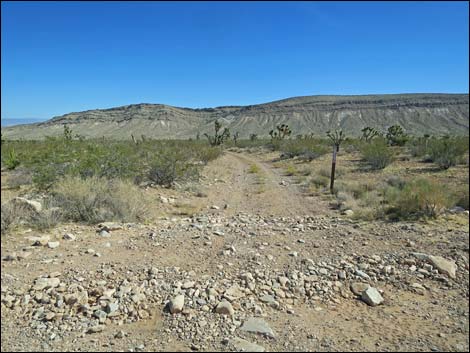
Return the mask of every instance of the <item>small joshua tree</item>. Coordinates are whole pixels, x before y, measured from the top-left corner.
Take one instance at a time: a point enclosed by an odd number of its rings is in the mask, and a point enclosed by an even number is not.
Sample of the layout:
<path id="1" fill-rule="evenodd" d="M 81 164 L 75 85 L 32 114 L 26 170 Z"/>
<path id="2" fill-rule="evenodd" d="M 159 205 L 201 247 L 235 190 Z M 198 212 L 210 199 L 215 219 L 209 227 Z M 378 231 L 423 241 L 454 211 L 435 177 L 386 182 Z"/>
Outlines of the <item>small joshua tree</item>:
<path id="1" fill-rule="evenodd" d="M 361 139 L 362 140 L 368 143 L 370 143 L 374 137 L 382 136 L 381 135 L 381 133 L 377 130 L 374 128 L 370 127 L 366 127 L 361 130 L 362 134 Z"/>
<path id="2" fill-rule="evenodd" d="M 64 125 L 64 129 L 63 136 L 66 141 L 71 141 L 73 139 L 72 130 L 66 125 Z"/>
<path id="3" fill-rule="evenodd" d="M 269 136 L 270 135 L 272 139 L 276 139 L 280 140 L 285 138 L 291 135 L 292 131 L 291 130 L 288 126 L 287 124 L 276 125 L 276 132 L 274 129 L 269 132 Z"/>
<path id="4" fill-rule="evenodd" d="M 404 131 L 400 125 L 394 125 L 389 127 L 386 136 L 388 143 L 393 146 L 393 145 L 402 146 L 407 142 L 408 138 Z"/>
<path id="5" fill-rule="evenodd" d="M 235 132 L 237 133 L 234 133 L 233 138 L 234 144 L 237 145 L 237 143 L 239 136 L 239 132 Z"/>
<path id="6" fill-rule="evenodd" d="M 250 133 L 250 140 L 253 141 L 257 140 L 258 137 L 257 134 L 252 133 L 251 135 Z"/>
<path id="7" fill-rule="evenodd" d="M 334 183 L 335 174 L 336 162 L 336 156 L 339 151 L 340 144 L 346 139 L 345 135 L 344 135 L 342 130 L 338 131 L 335 130 L 333 134 L 331 131 L 327 131 L 327 135 L 333 143 L 332 165 L 330 180 L 330 192 L 333 193 Z"/>
<path id="8" fill-rule="evenodd" d="M 214 123 L 215 134 L 214 136 L 210 136 L 206 133 L 204 134 L 207 138 L 209 142 L 212 146 L 216 146 L 220 145 L 230 137 L 230 133 L 228 128 L 224 128 L 223 132 L 220 135 L 219 132 L 222 127 L 218 120 L 217 119 Z"/>

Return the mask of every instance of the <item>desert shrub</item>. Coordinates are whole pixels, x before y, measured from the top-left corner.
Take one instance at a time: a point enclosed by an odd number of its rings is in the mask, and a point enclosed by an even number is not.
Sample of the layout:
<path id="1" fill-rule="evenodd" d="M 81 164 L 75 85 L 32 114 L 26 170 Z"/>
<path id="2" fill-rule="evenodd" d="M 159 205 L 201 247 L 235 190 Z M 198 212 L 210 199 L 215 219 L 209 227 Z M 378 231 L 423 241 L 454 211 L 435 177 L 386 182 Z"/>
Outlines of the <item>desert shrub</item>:
<path id="1" fill-rule="evenodd" d="M 178 180 L 188 175 L 192 180 L 196 173 L 181 173 L 182 170 L 197 170 L 210 161 L 218 157 L 222 152 L 221 147 L 212 147 L 201 141 L 177 141 L 169 140 L 162 141 L 146 139 L 137 143 L 130 141 L 92 140 L 66 140 L 62 138 L 48 138 L 43 141 L 9 141 L 7 147 L 2 149 L 2 164 L 4 164 L 10 150 L 15 150 L 23 168 L 31 172 L 33 183 L 38 189 L 50 189 L 54 183 L 65 176 L 79 176 L 83 178 L 98 177 L 98 178 L 136 180 L 140 177 L 141 181 L 146 178 L 151 167 L 167 170 L 167 165 L 177 164 L 176 172 Z"/>
<path id="2" fill-rule="evenodd" d="M 328 186 L 330 182 L 330 181 L 329 177 L 327 177 L 319 175 L 316 175 L 310 179 L 310 184 L 315 186 L 317 188 L 324 188 Z"/>
<path id="3" fill-rule="evenodd" d="M 361 148 L 362 158 L 369 164 L 372 169 L 383 169 L 393 161 L 393 152 L 388 146 L 386 142 L 383 138 L 376 138 L 369 143 L 363 144 Z"/>
<path id="4" fill-rule="evenodd" d="M 32 181 L 36 188 L 42 190 L 46 190 L 50 188 L 59 178 L 65 176 L 66 172 L 66 165 L 62 164 L 54 164 L 41 164 L 33 167 L 33 174 Z"/>
<path id="5" fill-rule="evenodd" d="M 390 176 L 388 176 L 385 180 L 386 184 L 389 186 L 399 189 L 403 189 L 406 184 L 406 180 L 398 176 L 394 175 Z"/>
<path id="6" fill-rule="evenodd" d="M 439 139 L 435 138 L 430 140 L 429 145 L 429 152 L 431 161 L 435 162 L 439 167 L 443 169 L 447 169 L 457 164 L 462 161 L 463 157 L 468 150 L 468 139 L 465 139 L 453 137 L 444 137 Z"/>
<path id="7" fill-rule="evenodd" d="M 360 151 L 360 149 L 362 146 L 364 142 L 360 139 L 356 138 L 349 138 L 343 142 L 343 148 L 346 152 L 350 153 Z"/>
<path id="8" fill-rule="evenodd" d="M 334 203 L 335 208 L 336 208 L 343 211 L 348 209 L 355 210 L 358 208 L 358 203 L 355 197 L 350 193 L 346 191 L 340 191 L 337 189 L 335 189 L 335 193 L 336 199 Z"/>
<path id="9" fill-rule="evenodd" d="M 331 173 L 331 165 L 323 165 L 318 169 L 316 170 L 316 174 L 327 178 L 330 179 Z M 335 173 L 335 179 L 337 179 L 339 177 L 344 176 L 345 171 L 341 169 L 337 169 Z"/>
<path id="10" fill-rule="evenodd" d="M 297 172 L 296 168 L 294 166 L 290 165 L 285 169 L 285 175 L 288 176 L 292 176 L 296 174 Z"/>
<path id="11" fill-rule="evenodd" d="M 242 148 L 256 148 L 261 147 L 273 149 L 271 145 L 271 140 L 265 138 L 261 138 L 257 136 L 253 139 L 251 135 L 249 139 L 241 139 L 237 141 L 237 147 Z"/>
<path id="12" fill-rule="evenodd" d="M 17 218 L 17 217 L 13 208 L 11 204 L 10 204 L 6 202 L 1 204 L 1 234 L 5 234 L 12 226 L 15 222 Z"/>
<path id="13" fill-rule="evenodd" d="M 165 154 L 160 156 L 155 160 L 152 163 L 147 175 L 149 180 L 163 186 L 169 187 L 173 186 L 175 182 L 184 180 L 185 181 L 197 180 L 199 177 L 199 166 L 187 160 L 185 155 L 181 151 L 173 150 Z"/>
<path id="14" fill-rule="evenodd" d="M 9 150 L 9 152 L 7 156 L 3 162 L 7 169 L 10 170 L 14 170 L 20 163 L 20 162 L 16 153 L 14 149 L 13 148 Z"/>
<path id="15" fill-rule="evenodd" d="M 52 228 L 56 226 L 64 220 L 64 216 L 61 208 L 53 206 L 52 205 L 55 200 L 49 199 L 43 203 L 43 210 L 39 213 L 31 213 L 29 217 L 26 222 L 28 226 L 41 231 L 47 230 Z"/>
<path id="16" fill-rule="evenodd" d="M 222 149 L 221 148 L 206 146 L 208 145 L 202 145 L 204 146 L 199 146 L 193 150 L 195 160 L 201 161 L 203 164 L 207 164 L 209 162 L 218 158 L 222 153 Z"/>
<path id="17" fill-rule="evenodd" d="M 383 217 L 384 213 L 384 209 L 382 191 L 379 184 L 372 181 L 347 181 L 349 182 L 339 181 L 334 188 L 335 199 L 332 205 L 336 208 L 343 211 L 349 209 L 354 211 L 353 218 L 365 220 L 371 220 Z"/>
<path id="18" fill-rule="evenodd" d="M 55 226 L 62 221 L 62 216 L 60 209 L 50 208 L 49 203 L 43 203 L 43 210 L 40 212 L 35 211 L 34 209 L 22 203 L 11 201 L 1 204 L 1 234 L 5 233 L 10 229 L 15 226 L 23 225 L 41 231 L 49 229 Z"/>
<path id="19" fill-rule="evenodd" d="M 375 182 L 366 180 L 364 181 L 346 181 L 348 182 L 342 181 L 338 182 L 335 188 L 335 195 L 341 192 L 346 193 L 358 200 L 363 198 L 369 193 L 376 190 L 378 186 Z"/>
<path id="20" fill-rule="evenodd" d="M 443 184 L 426 179 L 417 179 L 408 183 L 401 189 L 390 187 L 385 194 L 386 200 L 389 206 L 388 213 L 391 219 L 405 219 L 425 217 L 435 218 L 443 209 L 451 205 L 451 196 L 449 191 Z"/>
<path id="21" fill-rule="evenodd" d="M 276 149 L 280 151 L 283 158 L 292 158 L 297 157 L 304 160 L 313 160 L 327 153 L 330 150 L 326 146 L 313 139 L 304 139 L 300 140 L 273 140 L 272 144 Z"/>
<path id="22" fill-rule="evenodd" d="M 426 158 L 429 152 L 429 145 L 430 139 L 429 135 L 424 135 L 426 136 L 420 137 L 410 138 L 406 144 L 408 149 L 410 153 L 413 157 Z"/>
<path id="23" fill-rule="evenodd" d="M 149 203 L 144 193 L 134 185 L 128 181 L 115 180 L 111 181 L 104 178 L 92 177 L 86 179 L 74 176 L 67 176 L 57 182 L 52 190 L 52 194 L 55 202 L 62 210 L 65 219 L 72 221 L 89 223 L 93 224 L 107 220 L 113 220 L 126 222 L 139 221 L 143 221 L 148 217 Z"/>
<path id="24" fill-rule="evenodd" d="M 469 210 L 469 186 L 468 184 L 464 186 L 456 188 L 456 189 L 453 194 L 453 205 L 461 207 L 467 210 Z"/>
<path id="25" fill-rule="evenodd" d="M 258 165 L 256 164 L 251 164 L 248 170 L 248 173 L 256 174 L 260 172 L 261 171 Z"/>

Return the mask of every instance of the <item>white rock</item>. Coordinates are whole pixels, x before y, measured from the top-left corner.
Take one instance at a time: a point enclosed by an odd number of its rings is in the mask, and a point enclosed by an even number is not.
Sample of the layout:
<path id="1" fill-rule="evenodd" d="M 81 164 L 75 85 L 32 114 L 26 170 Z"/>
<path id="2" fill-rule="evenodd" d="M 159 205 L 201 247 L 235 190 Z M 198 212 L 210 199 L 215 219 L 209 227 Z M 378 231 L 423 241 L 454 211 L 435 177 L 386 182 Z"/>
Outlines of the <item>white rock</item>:
<path id="1" fill-rule="evenodd" d="M 47 244 L 49 248 L 53 249 L 59 247 L 60 243 L 58 242 L 48 242 L 48 244 Z"/>
<path id="2" fill-rule="evenodd" d="M 454 261 L 451 261 L 439 256 L 432 256 L 432 255 L 428 257 L 429 261 L 433 266 L 437 268 L 439 272 L 443 273 L 454 279 L 456 278 L 456 274 L 457 266 Z"/>
<path id="3" fill-rule="evenodd" d="M 448 260 L 440 256 L 436 256 L 419 253 L 412 253 L 412 255 L 431 264 L 438 269 L 439 272 L 446 274 L 450 277 L 454 279 L 456 278 L 456 273 L 457 267 L 454 261 Z"/>
<path id="4" fill-rule="evenodd" d="M 35 290 L 42 290 L 48 288 L 53 288 L 58 287 L 60 283 L 60 279 L 58 278 L 43 278 L 41 277 L 36 280 L 34 285 L 33 288 Z"/>
<path id="5" fill-rule="evenodd" d="M 241 327 L 240 328 L 241 332 L 242 331 L 250 332 L 260 334 L 273 338 L 275 338 L 275 335 L 273 331 L 270 327 L 263 319 L 259 318 L 254 318 L 252 317 L 245 321 Z"/>
<path id="6" fill-rule="evenodd" d="M 169 307 L 170 313 L 175 314 L 179 313 L 183 310 L 184 304 L 184 295 L 178 295 L 172 299 L 169 304 Z"/>
<path id="7" fill-rule="evenodd" d="M 381 304 L 384 300 L 383 298 L 376 288 L 372 287 L 370 287 L 364 291 L 361 296 L 361 300 L 362 300 L 366 303 L 371 306 L 376 306 Z"/>
<path id="8" fill-rule="evenodd" d="M 231 304 L 231 303 L 226 300 L 221 300 L 223 301 L 219 302 L 215 309 L 215 312 L 219 314 L 233 316 L 234 312 L 234 310 Z"/>

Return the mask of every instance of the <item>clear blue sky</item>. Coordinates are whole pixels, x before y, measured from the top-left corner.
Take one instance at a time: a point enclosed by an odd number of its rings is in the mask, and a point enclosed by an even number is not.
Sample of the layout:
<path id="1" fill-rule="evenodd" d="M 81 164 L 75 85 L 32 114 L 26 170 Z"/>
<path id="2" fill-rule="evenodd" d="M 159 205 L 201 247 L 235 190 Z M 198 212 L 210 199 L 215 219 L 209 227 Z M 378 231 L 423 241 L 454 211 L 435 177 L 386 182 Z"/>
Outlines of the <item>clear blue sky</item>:
<path id="1" fill-rule="evenodd" d="M 413 92 L 468 93 L 469 76 L 469 6 L 467 2 L 191 2 L 33 2 L 1 2 L 1 78 L 2 118 L 49 118 L 69 112 L 146 102 L 188 107 L 206 107 L 253 104 L 302 95 L 335 94 L 409 93 Z"/>

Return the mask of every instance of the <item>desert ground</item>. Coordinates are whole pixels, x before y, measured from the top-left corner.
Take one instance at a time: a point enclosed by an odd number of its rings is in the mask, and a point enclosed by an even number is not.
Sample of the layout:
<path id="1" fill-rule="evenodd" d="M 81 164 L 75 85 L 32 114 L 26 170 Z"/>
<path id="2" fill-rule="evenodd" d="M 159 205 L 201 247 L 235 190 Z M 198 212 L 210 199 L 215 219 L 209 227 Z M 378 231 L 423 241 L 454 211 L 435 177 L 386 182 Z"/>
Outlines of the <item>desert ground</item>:
<path id="1" fill-rule="evenodd" d="M 154 221 L 141 223 L 108 222 L 95 225 L 64 223 L 44 231 L 20 227 L 1 237 L 1 350 L 9 351 L 469 351 L 469 212 L 448 212 L 433 220 L 399 221 L 357 219 L 333 207 L 327 193 L 309 191 L 302 187 L 301 173 L 285 173 L 289 168 L 299 170 L 328 166 L 329 154 L 310 162 L 282 161 L 277 152 L 231 148 L 205 167 L 196 193 L 184 188 L 146 187 L 145 191 L 153 201 L 158 216 Z M 454 167 L 442 176 L 445 183 L 461 182 L 468 177 L 468 165 Z M 358 156 L 341 151 L 338 158 L 338 182 Z M 2 198 L 12 198 L 22 191 L 7 187 L 14 176 L 11 171 L 2 171 Z M 423 174 L 428 166 L 409 164 L 389 170 L 391 174 Z M 362 180 L 370 174 L 352 169 L 347 175 L 352 180 Z"/>

